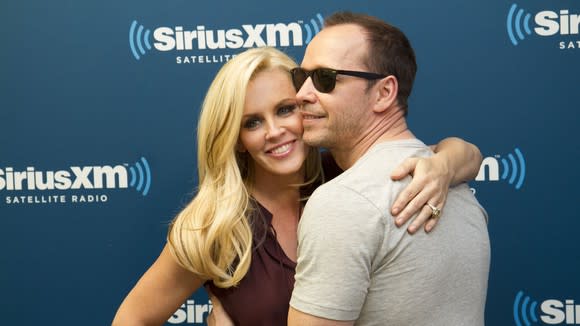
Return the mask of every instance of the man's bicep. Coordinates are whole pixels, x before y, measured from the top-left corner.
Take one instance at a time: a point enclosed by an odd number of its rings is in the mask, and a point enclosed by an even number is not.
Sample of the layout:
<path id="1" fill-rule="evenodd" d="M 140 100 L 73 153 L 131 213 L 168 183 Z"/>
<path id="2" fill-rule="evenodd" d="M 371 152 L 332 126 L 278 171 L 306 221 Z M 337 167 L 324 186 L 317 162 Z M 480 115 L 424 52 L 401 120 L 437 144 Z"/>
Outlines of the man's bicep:
<path id="1" fill-rule="evenodd" d="M 288 320 L 288 326 L 350 326 L 354 325 L 354 321 L 340 321 L 332 320 L 314 316 L 300 311 L 295 309 L 291 307 L 289 311 Z"/>

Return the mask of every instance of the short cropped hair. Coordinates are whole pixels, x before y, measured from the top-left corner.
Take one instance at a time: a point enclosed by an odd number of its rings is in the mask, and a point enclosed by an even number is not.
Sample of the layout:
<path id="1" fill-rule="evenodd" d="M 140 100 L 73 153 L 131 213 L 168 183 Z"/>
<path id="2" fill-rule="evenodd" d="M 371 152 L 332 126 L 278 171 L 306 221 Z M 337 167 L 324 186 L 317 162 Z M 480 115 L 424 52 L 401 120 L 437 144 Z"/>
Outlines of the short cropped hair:
<path id="1" fill-rule="evenodd" d="M 399 85 L 397 101 L 406 116 L 408 108 L 408 99 L 411 93 L 412 88 L 417 69 L 415 54 L 408 39 L 401 30 L 375 17 L 363 14 L 348 12 L 337 12 L 326 18 L 324 26 L 327 27 L 348 24 L 353 24 L 361 27 L 367 32 L 368 52 L 365 64 L 370 72 L 387 75 L 392 75 L 396 77 Z M 370 81 L 371 85 L 375 81 Z"/>

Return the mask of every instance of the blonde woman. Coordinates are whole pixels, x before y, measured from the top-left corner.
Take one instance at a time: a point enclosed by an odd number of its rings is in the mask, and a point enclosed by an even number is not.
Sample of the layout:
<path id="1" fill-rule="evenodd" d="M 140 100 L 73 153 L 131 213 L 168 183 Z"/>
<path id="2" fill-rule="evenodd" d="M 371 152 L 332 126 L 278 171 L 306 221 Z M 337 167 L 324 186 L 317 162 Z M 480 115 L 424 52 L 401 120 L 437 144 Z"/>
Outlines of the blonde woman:
<path id="1" fill-rule="evenodd" d="M 332 167 L 332 158 L 323 154 L 321 171 L 321 155 L 317 149 L 309 147 L 302 139 L 302 116 L 296 104 L 295 95 L 289 72 L 297 63 L 275 48 L 259 48 L 245 51 L 225 64 L 214 79 L 205 98 L 198 125 L 198 168 L 200 184 L 196 196 L 176 217 L 169 228 L 168 241 L 158 258 L 126 297 L 116 314 L 113 325 L 162 325 L 194 291 L 206 284 L 236 325 L 285 325 L 293 283 L 297 244 L 296 230 L 303 205 L 310 192 L 323 181 L 341 172 Z M 395 206 L 401 207 L 398 224 L 402 225 L 431 199 L 444 203 L 449 184 L 472 178 L 477 173 L 481 158 L 476 146 L 455 139 L 448 139 L 441 143 L 439 153 L 431 159 L 413 160 L 405 162 L 395 177 L 401 178 L 414 171 L 415 179 L 401 195 Z M 437 222 L 429 217 L 429 212 L 421 211 L 409 226 L 412 233 L 425 223 L 428 230 Z"/>

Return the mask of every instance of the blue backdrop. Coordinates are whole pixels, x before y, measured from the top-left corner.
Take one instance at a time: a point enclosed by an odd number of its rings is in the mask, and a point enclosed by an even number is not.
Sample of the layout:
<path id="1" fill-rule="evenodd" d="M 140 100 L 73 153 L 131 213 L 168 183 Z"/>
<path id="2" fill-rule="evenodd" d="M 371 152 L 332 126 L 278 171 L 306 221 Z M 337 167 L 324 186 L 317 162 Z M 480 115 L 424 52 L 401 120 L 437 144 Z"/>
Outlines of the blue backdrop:
<path id="1" fill-rule="evenodd" d="M 431 144 L 446 136 L 457 135 L 478 145 L 486 157 L 477 180 L 471 183 L 478 199 L 488 209 L 492 257 L 486 313 L 487 325 L 580 324 L 580 247 L 576 236 L 580 227 L 577 186 L 580 172 L 574 167 L 580 156 L 573 129 L 579 124 L 578 83 L 580 72 L 579 1 L 470 2 L 454 0 L 367 1 L 337 1 L 322 3 L 301 0 L 278 4 L 267 1 L 66 1 L 5 1 L 0 4 L 0 265 L 0 325 L 108 325 L 122 299 L 156 257 L 164 244 L 168 222 L 190 198 L 196 185 L 195 132 L 200 104 L 212 78 L 226 59 L 248 47 L 275 44 L 300 61 L 307 43 L 320 27 L 320 18 L 343 9 L 373 14 L 400 27 L 410 38 L 418 56 L 419 71 L 410 104 L 410 127 L 422 139 Z M 167 324 L 203 324 L 209 305 L 206 295 L 199 291 L 178 311 Z"/>

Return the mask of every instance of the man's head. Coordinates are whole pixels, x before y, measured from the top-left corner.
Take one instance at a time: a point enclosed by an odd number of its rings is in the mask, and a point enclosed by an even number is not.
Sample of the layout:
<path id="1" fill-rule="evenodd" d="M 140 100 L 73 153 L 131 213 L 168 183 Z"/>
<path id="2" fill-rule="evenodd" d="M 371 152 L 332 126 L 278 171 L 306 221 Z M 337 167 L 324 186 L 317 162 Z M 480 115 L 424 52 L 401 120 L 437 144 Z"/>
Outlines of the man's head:
<path id="1" fill-rule="evenodd" d="M 308 46 L 300 69 L 294 71 L 293 76 L 295 86 L 299 91 L 297 96 L 303 105 L 305 134 L 304 139 L 310 144 L 335 149 L 355 144 L 360 140 L 361 132 L 373 127 L 371 121 L 381 114 L 393 109 L 405 112 L 416 69 L 414 54 L 405 36 L 397 29 L 373 17 L 349 13 L 337 13 L 327 18 L 324 29 L 314 37 Z"/>
<path id="2" fill-rule="evenodd" d="M 367 41 L 368 47 L 367 55 L 364 62 L 368 71 L 385 75 L 392 75 L 396 77 L 398 82 L 398 93 L 397 100 L 400 107 L 406 114 L 408 106 L 408 98 L 411 93 L 417 69 L 415 54 L 413 49 L 409 41 L 402 31 L 395 27 L 375 17 L 347 12 L 338 12 L 325 19 L 325 27 L 347 24 L 352 24 L 360 26 L 364 29 L 364 37 Z"/>

